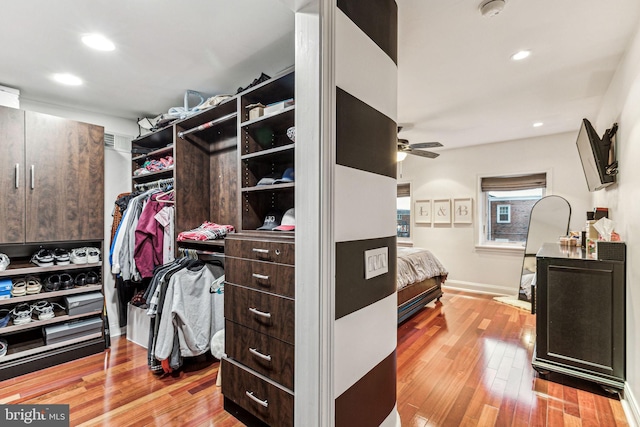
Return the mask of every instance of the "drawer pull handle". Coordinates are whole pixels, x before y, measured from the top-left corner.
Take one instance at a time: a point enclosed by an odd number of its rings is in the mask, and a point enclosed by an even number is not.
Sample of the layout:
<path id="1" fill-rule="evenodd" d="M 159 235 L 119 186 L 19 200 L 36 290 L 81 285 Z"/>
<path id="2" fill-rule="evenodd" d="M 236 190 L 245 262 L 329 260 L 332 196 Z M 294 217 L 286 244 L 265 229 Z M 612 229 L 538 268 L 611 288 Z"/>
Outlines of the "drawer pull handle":
<path id="1" fill-rule="evenodd" d="M 253 348 L 249 348 L 249 352 L 255 356 L 260 358 L 266 361 L 271 362 L 271 358 L 272 359 L 270 355 L 266 355 L 260 352 Z"/>
<path id="2" fill-rule="evenodd" d="M 16 189 L 19 188 L 19 167 L 20 167 L 19 163 L 16 163 L 15 166 L 15 187 Z"/>
<path id="3" fill-rule="evenodd" d="M 253 273 L 252 276 L 253 278 L 263 280 L 269 280 L 269 276 L 255 273 Z"/>
<path id="4" fill-rule="evenodd" d="M 253 392 L 245 391 L 246 395 L 255 402 L 266 408 L 268 408 L 268 404 L 267 400 L 261 400 L 254 396 Z"/>
<path id="5" fill-rule="evenodd" d="M 271 318 L 271 313 L 265 312 L 260 311 L 255 308 L 249 308 L 249 311 L 254 314 L 268 319 Z"/>
<path id="6" fill-rule="evenodd" d="M 267 249 L 253 248 L 252 251 L 257 253 L 264 254 L 268 254 L 270 251 Z"/>

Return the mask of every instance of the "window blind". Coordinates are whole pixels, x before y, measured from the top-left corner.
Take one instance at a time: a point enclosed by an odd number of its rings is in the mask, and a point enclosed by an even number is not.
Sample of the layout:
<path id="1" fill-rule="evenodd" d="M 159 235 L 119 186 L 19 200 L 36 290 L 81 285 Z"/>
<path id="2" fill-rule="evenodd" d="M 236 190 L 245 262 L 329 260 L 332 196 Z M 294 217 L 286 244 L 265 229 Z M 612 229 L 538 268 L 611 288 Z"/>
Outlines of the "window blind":
<path id="1" fill-rule="evenodd" d="M 492 191 L 500 191 L 523 190 L 538 188 L 546 188 L 546 173 L 540 173 L 534 174 L 516 176 L 502 177 L 485 177 L 481 179 L 481 189 L 483 192 Z"/>
<path id="2" fill-rule="evenodd" d="M 398 184 L 397 187 L 397 197 L 410 197 L 410 184 L 406 183 L 404 184 Z"/>

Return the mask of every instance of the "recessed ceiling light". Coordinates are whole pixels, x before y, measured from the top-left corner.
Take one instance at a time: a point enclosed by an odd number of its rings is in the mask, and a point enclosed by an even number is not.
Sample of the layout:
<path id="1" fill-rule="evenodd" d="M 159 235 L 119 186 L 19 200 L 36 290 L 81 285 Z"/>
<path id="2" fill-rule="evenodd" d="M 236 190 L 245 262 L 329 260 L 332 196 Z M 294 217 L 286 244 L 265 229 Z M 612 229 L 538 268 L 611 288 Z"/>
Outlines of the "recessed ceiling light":
<path id="1" fill-rule="evenodd" d="M 83 35 L 82 40 L 84 44 L 94 49 L 104 51 L 111 51 L 115 50 L 115 44 L 105 37 L 99 34 L 88 34 L 84 36 Z"/>
<path id="2" fill-rule="evenodd" d="M 534 124 L 533 122 L 533 127 L 539 127 L 543 126 L 544 123 L 542 122 L 535 122 Z"/>
<path id="3" fill-rule="evenodd" d="M 77 86 L 82 84 L 82 80 L 78 77 L 67 73 L 61 73 L 59 74 L 55 74 L 53 77 L 54 80 L 60 83 L 67 85 Z"/>
<path id="4" fill-rule="evenodd" d="M 512 60 L 517 61 L 522 60 L 530 56 L 531 52 L 532 51 L 526 50 L 522 50 L 512 55 L 511 58 Z"/>

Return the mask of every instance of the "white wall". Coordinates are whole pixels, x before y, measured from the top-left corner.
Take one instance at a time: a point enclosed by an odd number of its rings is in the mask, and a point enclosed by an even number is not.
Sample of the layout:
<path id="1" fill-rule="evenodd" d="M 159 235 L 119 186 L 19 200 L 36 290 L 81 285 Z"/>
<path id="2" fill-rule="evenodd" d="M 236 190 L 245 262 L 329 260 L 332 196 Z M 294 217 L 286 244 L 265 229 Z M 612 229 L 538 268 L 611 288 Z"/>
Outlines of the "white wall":
<path id="1" fill-rule="evenodd" d="M 594 205 L 609 207 L 609 217 L 616 223 L 616 230 L 627 244 L 626 311 L 626 326 L 627 330 L 626 349 L 626 377 L 625 398 L 629 404 L 636 424 L 640 425 L 640 366 L 637 362 L 640 351 L 640 266 L 637 259 L 640 255 L 640 169 L 637 164 L 640 157 L 640 30 L 631 45 L 625 58 L 620 65 L 605 97 L 599 114 L 594 124 L 600 135 L 616 121 L 620 125 L 615 143 L 619 165 L 618 183 L 594 193 Z"/>
<path id="2" fill-rule="evenodd" d="M 103 283 L 110 327 L 110 335 L 115 336 L 120 335 L 125 332 L 118 326 L 118 311 L 115 290 L 115 282 L 113 276 L 109 273 L 110 267 L 108 263 L 108 249 L 110 245 L 110 237 L 112 222 L 112 212 L 116 196 L 123 192 L 131 191 L 131 153 L 120 152 L 113 149 L 105 148 L 105 197 L 104 201 L 105 223 L 103 263 Z M 104 126 L 105 132 L 123 136 L 134 137 L 138 136 L 138 127 L 135 119 L 127 119 L 67 108 L 25 99 L 20 99 L 20 109 L 63 117 L 69 119 Z"/>
<path id="3" fill-rule="evenodd" d="M 478 181 L 480 176 L 541 172 L 548 172 L 548 194 L 554 194 L 567 198 L 572 210 L 570 230 L 582 230 L 586 217 L 586 211 L 592 209 L 591 196 L 587 188 L 575 143 L 580 123 L 576 123 L 576 132 L 442 151 L 439 158 L 432 160 L 409 155 L 399 166 L 398 182 L 411 182 L 412 200 L 473 197 L 475 210 L 477 213 Z M 478 237 L 478 222 L 476 217 L 473 225 L 456 225 L 438 226 L 414 224 L 412 241 L 415 246 L 427 248 L 437 256 L 449 271 L 449 278 L 446 284 L 452 287 L 488 293 L 517 295 L 522 263 L 522 251 L 481 250 L 476 248 Z"/>

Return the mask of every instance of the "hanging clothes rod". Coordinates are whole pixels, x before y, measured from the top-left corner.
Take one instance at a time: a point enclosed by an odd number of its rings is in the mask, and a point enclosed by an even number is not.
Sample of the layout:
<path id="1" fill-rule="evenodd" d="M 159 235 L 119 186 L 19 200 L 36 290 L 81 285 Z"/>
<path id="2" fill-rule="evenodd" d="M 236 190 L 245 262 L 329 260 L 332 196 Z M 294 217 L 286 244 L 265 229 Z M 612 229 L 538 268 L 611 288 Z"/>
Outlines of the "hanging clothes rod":
<path id="1" fill-rule="evenodd" d="M 237 112 L 234 112 L 203 124 L 185 131 L 178 132 L 178 136 L 184 140 L 184 136 L 189 134 L 207 129 L 229 120 L 233 118 L 237 117 Z"/>
<path id="2" fill-rule="evenodd" d="M 165 178 L 167 179 L 162 179 L 150 182 L 135 184 L 134 187 L 137 190 L 141 190 L 155 188 L 162 188 L 160 187 L 166 184 L 171 184 L 174 182 L 174 178 Z"/>

